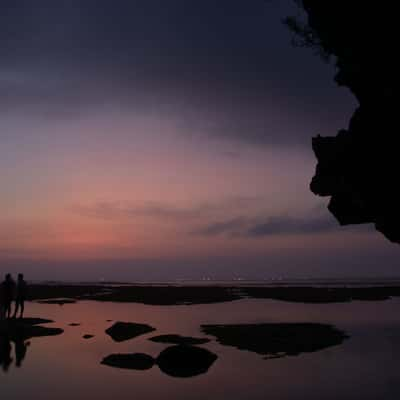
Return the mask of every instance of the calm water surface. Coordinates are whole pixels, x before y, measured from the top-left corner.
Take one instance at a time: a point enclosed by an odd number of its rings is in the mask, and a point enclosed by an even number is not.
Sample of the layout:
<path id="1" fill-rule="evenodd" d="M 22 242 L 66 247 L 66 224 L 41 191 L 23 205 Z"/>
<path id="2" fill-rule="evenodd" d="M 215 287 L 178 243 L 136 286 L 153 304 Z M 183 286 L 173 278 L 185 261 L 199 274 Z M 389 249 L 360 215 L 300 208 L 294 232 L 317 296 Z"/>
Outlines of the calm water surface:
<path id="1" fill-rule="evenodd" d="M 21 367 L 17 368 L 14 361 L 6 374 L 0 369 L 0 392 L 3 399 L 60 399 L 186 399 L 275 399 L 400 399 L 400 299 L 381 302 L 357 302 L 338 304 L 309 305 L 265 300 L 242 300 L 234 302 L 208 305 L 158 307 L 134 304 L 103 303 L 87 301 L 63 306 L 28 303 L 27 316 L 54 319 L 54 326 L 66 330 L 61 336 L 32 339 Z M 168 345 L 150 342 L 147 338 L 160 334 L 173 333 L 203 337 L 200 331 L 200 324 L 253 323 L 260 322 L 312 322 L 331 323 L 350 334 L 351 338 L 340 345 L 317 352 L 279 359 L 265 360 L 259 355 L 231 347 L 224 347 L 213 341 L 203 346 L 218 355 L 218 359 L 212 366 L 207 374 L 187 379 L 172 378 L 162 373 L 157 366 L 147 371 L 132 371 L 111 368 L 100 364 L 102 358 L 112 353 L 144 352 L 155 357 Z M 113 324 L 108 319 L 151 324 L 157 331 L 123 343 L 115 343 L 103 331 Z M 85 334 L 94 334 L 95 338 L 88 340 L 81 338 Z M 77 327 L 70 327 L 69 323 L 82 323 Z"/>

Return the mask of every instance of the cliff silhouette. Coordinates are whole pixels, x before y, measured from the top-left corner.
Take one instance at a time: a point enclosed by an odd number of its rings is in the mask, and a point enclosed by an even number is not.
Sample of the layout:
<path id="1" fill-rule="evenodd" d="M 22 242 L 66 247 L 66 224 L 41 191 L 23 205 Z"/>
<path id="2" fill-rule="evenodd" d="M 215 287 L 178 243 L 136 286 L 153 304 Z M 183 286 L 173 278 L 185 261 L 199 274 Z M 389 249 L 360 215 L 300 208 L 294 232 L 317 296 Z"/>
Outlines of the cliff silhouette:
<path id="1" fill-rule="evenodd" d="M 307 15 L 307 21 L 303 23 L 292 17 L 286 18 L 286 23 L 296 35 L 298 45 L 314 48 L 322 57 L 334 59 L 337 67 L 335 79 L 338 85 L 347 87 L 355 96 L 359 104 L 352 117 L 347 128 L 340 130 L 336 136 L 318 136 L 313 138 L 312 144 L 318 163 L 310 187 L 316 195 L 331 197 L 328 208 L 341 225 L 371 223 L 392 242 L 400 243 L 400 195 L 397 189 L 399 165 L 398 113 L 399 63 L 397 53 L 397 23 L 399 18 L 394 2 L 387 1 L 375 2 L 362 2 L 355 0 L 298 0 L 298 4 L 303 7 Z"/>

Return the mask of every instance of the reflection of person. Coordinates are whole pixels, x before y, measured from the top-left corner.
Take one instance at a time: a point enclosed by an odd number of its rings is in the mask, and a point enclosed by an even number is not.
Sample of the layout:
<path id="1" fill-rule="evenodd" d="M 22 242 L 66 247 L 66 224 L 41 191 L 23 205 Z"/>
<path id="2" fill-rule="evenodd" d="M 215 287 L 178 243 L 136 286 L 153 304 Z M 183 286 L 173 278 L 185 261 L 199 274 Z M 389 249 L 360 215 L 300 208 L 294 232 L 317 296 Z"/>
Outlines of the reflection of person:
<path id="1" fill-rule="evenodd" d="M 19 310 L 20 310 L 20 318 L 22 318 L 24 313 L 24 304 L 26 299 L 27 291 L 27 285 L 25 280 L 24 279 L 24 275 L 20 273 L 18 276 L 16 291 L 15 306 L 14 317 L 18 316 L 17 315 Z"/>
<path id="2" fill-rule="evenodd" d="M 1 283 L 0 288 L 0 321 L 4 320 L 5 318 L 5 306 L 4 301 L 5 303 L 4 294 L 3 286 Z"/>
<path id="3" fill-rule="evenodd" d="M 7 274 L 4 281 L 3 281 L 1 290 L 2 292 L 4 312 L 6 318 L 10 318 L 11 316 L 11 307 L 15 289 L 15 283 L 11 276 L 11 274 Z"/>
<path id="4" fill-rule="evenodd" d="M 11 344 L 9 338 L 5 336 L 0 336 L 0 365 L 5 373 L 6 372 L 7 372 L 13 360 L 12 361 L 11 354 Z"/>
<path id="5" fill-rule="evenodd" d="M 16 359 L 15 363 L 16 367 L 21 367 L 23 361 L 25 357 L 27 352 L 27 348 L 30 344 L 30 342 L 26 342 L 23 340 L 21 340 L 20 339 L 15 341 L 14 349 L 15 353 L 15 359 Z"/>

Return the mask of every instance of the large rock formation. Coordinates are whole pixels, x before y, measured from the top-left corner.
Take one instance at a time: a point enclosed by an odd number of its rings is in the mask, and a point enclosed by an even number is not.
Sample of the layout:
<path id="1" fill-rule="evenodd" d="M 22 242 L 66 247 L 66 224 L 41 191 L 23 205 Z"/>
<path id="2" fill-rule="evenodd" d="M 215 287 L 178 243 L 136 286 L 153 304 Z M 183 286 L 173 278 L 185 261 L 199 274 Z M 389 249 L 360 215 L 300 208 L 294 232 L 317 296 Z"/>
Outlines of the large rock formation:
<path id="1" fill-rule="evenodd" d="M 290 356 L 296 356 L 302 353 L 316 352 L 330 347 L 342 344 L 348 338 L 347 334 L 333 326 L 325 324 L 309 323 L 266 323 L 262 324 L 217 325 L 202 325 L 202 332 L 216 337 L 217 342 L 225 346 L 230 346 L 235 347 L 240 350 L 244 350 L 264 355 L 266 359 Z"/>
<path id="2" fill-rule="evenodd" d="M 366 223 L 374 223 L 377 229 L 393 242 L 400 243 L 400 196 L 397 190 L 399 166 L 399 146 L 397 119 L 397 95 L 399 84 L 399 61 L 396 53 L 397 45 L 397 25 L 398 15 L 395 2 L 388 1 L 374 2 L 362 2 L 355 0 L 301 0 L 302 4 L 308 16 L 308 22 L 304 25 L 288 18 L 289 26 L 301 36 L 302 44 L 319 49 L 321 53 L 336 58 L 337 72 L 335 79 L 337 83 L 350 89 L 360 103 L 347 128 L 340 131 L 337 136 L 323 137 L 319 136 L 313 139 L 313 148 L 318 160 L 316 172 L 311 184 L 311 190 L 318 195 L 332 197 L 328 208 L 342 225 Z"/>

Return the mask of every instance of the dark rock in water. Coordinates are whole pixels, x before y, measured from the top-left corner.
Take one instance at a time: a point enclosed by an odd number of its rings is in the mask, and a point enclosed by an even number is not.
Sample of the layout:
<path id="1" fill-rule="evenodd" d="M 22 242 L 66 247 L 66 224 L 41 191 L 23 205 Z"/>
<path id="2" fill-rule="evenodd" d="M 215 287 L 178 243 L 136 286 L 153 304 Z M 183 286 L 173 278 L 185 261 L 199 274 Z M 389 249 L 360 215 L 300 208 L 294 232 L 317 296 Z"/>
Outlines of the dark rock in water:
<path id="1" fill-rule="evenodd" d="M 59 335 L 63 333 L 63 329 L 38 326 L 41 324 L 50 323 L 54 321 L 36 318 L 25 318 L 23 319 L 11 319 L 3 321 L 0 321 L 0 336 L 4 336 L 13 341 L 18 340 L 24 340 L 36 337 L 50 336 Z"/>
<path id="2" fill-rule="evenodd" d="M 221 325 L 202 325 L 202 331 L 209 335 L 215 336 L 218 342 L 223 345 L 236 347 L 241 350 L 245 350 L 268 356 L 265 358 L 271 358 L 296 355 L 307 352 L 315 352 L 333 346 L 341 344 L 348 336 L 343 332 L 330 325 L 311 323 L 267 323 L 265 324 Z"/>
<path id="3" fill-rule="evenodd" d="M 67 304 L 73 304 L 77 302 L 76 300 L 72 299 L 50 299 L 48 300 L 41 300 L 37 301 L 38 303 L 43 304 L 54 304 L 62 306 L 62 305 Z"/>
<path id="4" fill-rule="evenodd" d="M 191 346 L 178 345 L 170 347 L 161 352 L 156 361 L 161 371 L 170 376 L 182 378 L 192 377 L 206 373 L 218 357 L 213 353 L 203 348 Z"/>
<path id="5" fill-rule="evenodd" d="M 148 333 L 155 331 L 155 328 L 145 324 L 141 324 L 124 322 L 117 322 L 105 331 L 114 341 L 119 342 L 125 341 L 139 336 Z"/>
<path id="6" fill-rule="evenodd" d="M 148 340 L 159 343 L 164 343 L 182 345 L 199 345 L 204 344 L 210 342 L 210 339 L 205 338 L 201 338 L 187 337 L 174 334 L 170 334 L 166 335 L 162 335 L 153 337 Z"/>
<path id="7" fill-rule="evenodd" d="M 161 352 L 157 359 L 145 354 L 138 353 L 132 354 L 113 354 L 104 358 L 101 363 L 112 367 L 136 370 L 145 370 L 150 369 L 153 365 L 157 364 L 161 371 L 166 374 L 173 377 L 184 378 L 192 377 L 206 373 L 218 357 L 206 349 L 192 346 L 179 345 L 170 347 Z"/>
<path id="8" fill-rule="evenodd" d="M 90 339 L 94 337 L 94 335 L 89 334 L 85 334 L 84 336 L 83 334 L 83 339 L 87 339 L 86 340 Z"/>
<path id="9" fill-rule="evenodd" d="M 125 369 L 140 370 L 147 370 L 153 367 L 155 360 L 150 356 L 146 354 L 140 353 L 136 353 L 132 354 L 113 354 L 106 357 L 102 360 L 101 364 L 113 367 Z"/>
<path id="10" fill-rule="evenodd" d="M 74 327 L 80 326 L 82 324 L 78 323 L 70 323 L 69 326 Z"/>

